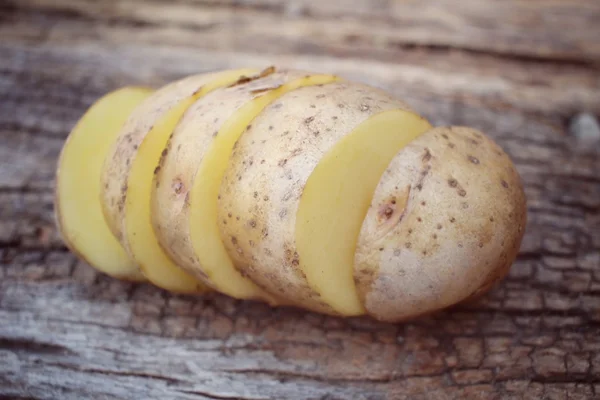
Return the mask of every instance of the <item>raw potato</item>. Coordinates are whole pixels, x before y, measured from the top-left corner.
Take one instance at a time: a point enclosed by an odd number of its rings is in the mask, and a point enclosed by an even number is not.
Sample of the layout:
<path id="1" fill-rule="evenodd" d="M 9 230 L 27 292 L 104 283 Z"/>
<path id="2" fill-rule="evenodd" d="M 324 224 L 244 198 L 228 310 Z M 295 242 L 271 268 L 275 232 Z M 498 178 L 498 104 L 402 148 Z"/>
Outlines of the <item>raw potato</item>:
<path id="1" fill-rule="evenodd" d="M 92 266 L 105 273 L 117 278 L 138 281 L 145 280 L 109 228 L 104 219 L 100 199 L 100 177 L 104 158 L 132 110 L 152 93 L 152 89 L 131 87 L 127 87 L 108 94 L 97 101 L 84 115 L 71 132 L 62 150 L 58 165 L 57 176 L 56 201 L 55 207 L 58 227 L 67 246 Z"/>
<path id="2" fill-rule="evenodd" d="M 109 227 L 154 284 L 174 291 L 201 292 L 206 286 L 239 299 L 259 299 L 274 305 L 292 305 L 327 314 L 346 316 L 370 315 L 382 321 L 399 321 L 439 310 L 481 295 L 506 275 L 518 252 L 526 224 L 526 201 L 521 180 L 511 160 L 493 141 L 477 130 L 464 127 L 431 127 L 427 121 L 382 90 L 327 75 L 270 68 L 259 73 L 253 70 L 190 77 L 160 90 L 137 107 L 123 107 L 117 100 L 101 101 L 87 113 L 63 149 L 57 192 L 57 217 L 63 233 L 84 232 L 81 237 L 65 235 L 70 247 L 88 259 L 90 253 L 96 257 L 93 265 L 117 276 L 128 276 L 124 271 L 136 272 Z M 102 138 L 100 155 L 85 147 L 88 141 L 93 144 L 104 130 L 114 135 L 130 111 L 131 115 L 111 151 L 107 150 L 114 138 Z M 82 200 L 95 195 L 98 210 L 103 208 L 105 219 L 80 219 Z M 98 168 L 95 174 L 77 175 L 90 158 Z M 122 257 L 116 269 L 108 260 L 119 253 Z M 98 159 L 108 152 L 102 176 Z M 78 224 L 75 229 L 68 225 L 63 214 L 72 211 L 68 219 Z M 114 114 L 101 118 L 100 106 Z M 108 252 L 95 244 L 109 241 Z"/>
<path id="3" fill-rule="evenodd" d="M 419 135 L 432 127 L 428 122 L 416 114 L 403 110 L 389 110 L 372 116 L 339 141 L 330 151 L 326 153 L 314 169 L 305 185 L 296 216 L 295 238 L 300 260 L 300 268 L 304 273 L 310 286 L 318 293 L 325 302 L 342 315 L 351 316 L 365 314 L 355 287 L 353 270 L 354 256 L 359 233 L 379 179 L 396 153 Z"/>
<path id="4" fill-rule="evenodd" d="M 129 140 L 120 140 L 115 153 L 123 156 L 111 159 L 111 164 L 124 163 L 123 172 L 127 179 L 123 193 L 125 206 L 117 209 L 112 215 L 124 212 L 120 224 L 121 241 L 148 280 L 158 286 L 171 291 L 183 293 L 205 292 L 206 287 L 193 277 L 177 266 L 162 250 L 152 227 L 150 211 L 150 202 L 153 174 L 169 137 L 186 110 L 199 98 L 217 88 L 232 84 L 249 71 L 243 71 L 229 71 L 197 77 L 192 81 L 188 80 L 184 82 L 190 94 L 174 104 L 165 105 L 166 93 L 170 91 L 175 95 L 184 94 L 183 86 L 171 85 L 151 97 L 137 109 L 132 118 L 140 118 L 139 109 L 153 108 L 159 116 L 147 133 L 139 137 L 139 146 L 134 147 Z M 130 137 L 141 131 L 136 131 L 132 126 L 142 127 L 146 122 L 133 120 L 121 133 L 121 138 Z"/>
<path id="5" fill-rule="evenodd" d="M 335 309 L 311 287 L 300 267 L 304 258 L 297 247 L 296 227 L 298 207 L 307 181 L 325 154 L 359 125 L 380 112 L 393 109 L 408 110 L 407 106 L 379 90 L 348 82 L 339 82 L 321 86 L 301 88 L 284 96 L 268 107 L 253 121 L 252 125 L 238 141 L 221 185 L 218 221 L 228 253 L 233 257 L 236 267 L 262 287 L 304 308 L 332 314 L 353 315 L 360 314 L 360 310 Z M 336 196 L 336 187 L 332 186 L 323 193 L 323 197 Z M 336 220 L 334 214 L 321 221 L 326 224 Z M 351 279 L 352 264 L 346 266 Z M 339 285 L 341 281 L 335 280 L 330 285 Z"/>
<path id="6" fill-rule="evenodd" d="M 327 75 L 308 75 L 304 72 L 264 71 L 264 77 L 229 88 L 218 90 L 198 102 L 174 133 L 165 155 L 161 161 L 159 174 L 156 179 L 154 201 L 154 225 L 163 246 L 176 261 L 190 272 L 195 274 L 216 290 L 240 299 L 261 299 L 274 303 L 278 301 L 236 270 L 221 240 L 217 222 L 217 197 L 222 176 L 227 167 L 232 148 L 238 138 L 261 110 L 278 97 L 298 87 L 326 83 L 337 78 Z"/>
<path id="7" fill-rule="evenodd" d="M 477 130 L 461 127 L 432 129 L 416 139 L 396 155 L 381 178 L 362 228 L 356 251 L 355 281 L 368 313 L 381 320 L 396 321 L 444 308 L 457 303 L 490 287 L 492 283 L 505 276 L 516 256 L 525 230 L 525 198 L 519 176 L 509 158 L 494 142 Z"/>

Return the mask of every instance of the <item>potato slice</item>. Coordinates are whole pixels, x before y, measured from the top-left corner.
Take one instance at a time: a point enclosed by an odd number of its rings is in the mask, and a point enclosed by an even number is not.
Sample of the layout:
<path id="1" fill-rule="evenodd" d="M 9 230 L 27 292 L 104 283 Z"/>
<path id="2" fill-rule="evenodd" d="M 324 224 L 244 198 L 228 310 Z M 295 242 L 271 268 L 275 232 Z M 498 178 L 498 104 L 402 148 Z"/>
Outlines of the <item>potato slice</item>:
<path id="1" fill-rule="evenodd" d="M 406 105 L 380 90 L 364 85 L 339 80 L 325 85 L 300 88 L 281 97 L 270 105 L 253 120 L 252 124 L 237 142 L 220 189 L 219 212 L 218 223 L 225 245 L 237 268 L 259 285 L 298 306 L 318 312 L 337 314 L 308 283 L 299 265 L 302 260 L 298 250 L 296 240 L 297 210 L 306 182 L 322 159 L 341 140 L 358 126 L 372 116 L 389 109 L 408 109 Z"/>
<path id="2" fill-rule="evenodd" d="M 235 268 L 222 242 L 217 222 L 218 214 L 218 196 L 221 182 L 228 165 L 232 150 L 236 142 L 257 115 L 269 104 L 286 93 L 301 87 L 323 84 L 335 81 L 336 77 L 329 75 L 309 75 L 298 79 L 293 79 L 253 100 L 242 107 L 222 125 L 218 133 L 199 166 L 191 192 L 190 218 L 192 222 L 190 229 L 190 238 L 199 262 L 215 287 L 220 291 L 236 298 L 251 298 L 257 295 L 256 285 L 241 275 Z"/>
<path id="3" fill-rule="evenodd" d="M 227 71 L 195 75 L 187 77 L 169 84 L 161 88 L 135 108 L 122 128 L 116 141 L 109 151 L 105 159 L 101 176 L 101 202 L 105 218 L 112 232 L 123 243 L 125 224 L 125 198 L 131 162 L 137 153 L 139 147 L 148 133 L 163 115 L 181 102 L 193 95 L 205 85 L 222 77 L 226 78 L 230 73 L 236 80 L 240 75 L 252 74 L 257 71 L 250 69 L 245 70 Z M 126 251 L 128 245 L 125 240 L 124 244 Z"/>
<path id="4" fill-rule="evenodd" d="M 404 110 L 389 110 L 372 116 L 339 141 L 319 162 L 307 181 L 298 207 L 295 237 L 300 261 L 300 266 L 310 286 L 335 310 L 345 316 L 364 315 L 364 309 L 358 296 L 353 278 L 354 270 L 354 255 L 359 234 L 377 185 L 383 173 L 396 153 L 418 136 L 431 128 L 430 124 L 420 116 Z"/>
<path id="5" fill-rule="evenodd" d="M 150 88 L 126 87 L 106 95 L 93 104 L 73 129 L 62 150 L 58 164 L 56 196 L 56 216 L 58 227 L 67 246 L 75 253 L 98 270 L 117 278 L 138 281 L 144 280 L 141 274 L 118 241 L 111 232 L 104 218 L 100 201 L 100 177 L 105 156 L 116 139 L 120 130 L 132 111 L 137 106 L 153 92 Z"/>
<path id="6" fill-rule="evenodd" d="M 213 90 L 236 82 L 243 73 L 239 71 L 229 71 L 219 74 L 215 74 L 205 81 L 203 85 L 162 115 L 146 135 L 134 154 L 128 174 L 124 218 L 125 247 L 137 263 L 145 277 L 156 286 L 175 292 L 184 293 L 200 293 L 208 289 L 200 281 L 177 266 L 161 248 L 152 225 L 150 205 L 151 201 L 153 175 L 160 169 L 158 164 L 170 136 L 186 111 L 195 101 Z"/>

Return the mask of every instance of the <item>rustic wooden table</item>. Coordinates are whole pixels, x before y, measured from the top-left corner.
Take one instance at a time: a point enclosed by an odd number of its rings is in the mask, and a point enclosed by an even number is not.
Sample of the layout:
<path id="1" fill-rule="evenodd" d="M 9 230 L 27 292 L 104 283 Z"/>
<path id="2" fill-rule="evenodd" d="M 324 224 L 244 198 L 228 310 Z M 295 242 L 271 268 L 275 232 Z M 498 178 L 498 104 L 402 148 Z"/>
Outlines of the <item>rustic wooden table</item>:
<path id="1" fill-rule="evenodd" d="M 0 7 L 0 399 L 562 399 L 600 399 L 600 134 L 592 119 L 600 114 L 600 3 L 596 0 L 463 0 L 459 2 L 436 0 L 301 0 L 182 0 L 174 2 L 131 0 L 3 0 Z M 65 249 L 53 225 L 53 175 L 59 149 L 73 123 L 96 98 L 119 86 L 136 83 L 158 85 L 190 73 L 239 66 L 266 66 L 272 64 L 333 72 L 391 90 L 437 124 L 466 124 L 489 133 L 513 156 L 527 188 L 529 220 L 522 250 L 508 278 L 481 300 L 405 324 L 381 324 L 365 318 L 343 320 L 291 309 L 272 309 L 264 305 L 216 296 L 198 298 L 172 295 L 148 285 L 123 283 L 94 272 Z"/>

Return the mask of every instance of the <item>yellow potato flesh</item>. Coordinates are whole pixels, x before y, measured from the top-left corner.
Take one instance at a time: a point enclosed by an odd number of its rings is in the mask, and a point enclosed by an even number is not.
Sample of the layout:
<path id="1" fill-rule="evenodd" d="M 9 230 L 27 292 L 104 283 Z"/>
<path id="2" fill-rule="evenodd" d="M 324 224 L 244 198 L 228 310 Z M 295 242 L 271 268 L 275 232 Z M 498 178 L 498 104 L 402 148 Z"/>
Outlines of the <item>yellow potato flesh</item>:
<path id="1" fill-rule="evenodd" d="M 164 114 L 143 140 L 133 161 L 128 180 L 125 210 L 126 236 L 133 257 L 148 280 L 157 286 L 170 291 L 182 293 L 200 293 L 206 291 L 207 287 L 193 276 L 184 271 L 171 260 L 160 246 L 151 222 L 151 203 L 150 199 L 154 172 L 158 165 L 162 152 L 165 148 L 172 132 L 187 109 L 199 98 L 215 89 L 235 82 L 244 73 L 240 71 L 227 71 L 189 97 L 183 100 L 176 106 Z"/>
<path id="2" fill-rule="evenodd" d="M 232 150 L 235 143 L 249 124 L 267 105 L 289 91 L 305 86 L 329 83 L 338 78 L 327 75 L 315 75 L 289 82 L 274 90 L 270 91 L 246 104 L 224 123 L 199 167 L 194 180 L 190 198 L 190 238 L 195 252 L 205 273 L 209 276 L 215 287 L 219 291 L 233 297 L 243 299 L 264 298 L 264 292 L 248 279 L 242 276 L 235 267 L 222 242 L 217 222 L 218 214 L 218 195 L 221 182 L 225 173 Z"/>
<path id="3" fill-rule="evenodd" d="M 110 230 L 104 218 L 100 201 L 100 179 L 105 156 L 115 141 L 123 125 L 134 108 L 152 93 L 152 89 L 128 87 L 110 93 L 99 100 L 89 109 L 72 131 L 60 157 L 57 178 L 57 202 L 56 207 L 58 224 L 67 245 L 95 268 L 116 278 L 140 281 L 144 280 L 138 269 Z"/>
<path id="4" fill-rule="evenodd" d="M 322 159 L 311 174 L 304 189 L 298 208 L 295 236 L 301 267 L 310 286 L 321 295 L 322 299 L 342 315 L 349 316 L 361 315 L 365 312 L 357 293 L 353 277 L 355 249 L 361 227 L 379 180 L 395 154 L 419 135 L 432 128 L 428 122 L 415 114 L 401 110 L 390 110 L 375 115 L 361 124 L 336 144 Z"/>

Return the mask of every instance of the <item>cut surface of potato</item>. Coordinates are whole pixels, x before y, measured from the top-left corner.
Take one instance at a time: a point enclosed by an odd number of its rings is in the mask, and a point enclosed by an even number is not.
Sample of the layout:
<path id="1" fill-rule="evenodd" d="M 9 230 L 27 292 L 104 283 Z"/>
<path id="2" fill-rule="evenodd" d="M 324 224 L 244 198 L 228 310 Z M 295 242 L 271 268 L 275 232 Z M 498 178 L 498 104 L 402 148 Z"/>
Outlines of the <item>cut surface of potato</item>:
<path id="1" fill-rule="evenodd" d="M 202 86 L 190 96 L 181 101 L 163 115 L 146 135 L 136 152 L 131 164 L 127 186 L 125 210 L 125 232 L 128 249 L 144 275 L 148 280 L 157 286 L 174 292 L 185 293 L 200 293 L 206 291 L 207 287 L 196 278 L 186 272 L 174 263 L 160 246 L 152 225 L 151 212 L 151 200 L 153 176 L 160 170 L 159 161 L 168 141 L 169 137 L 188 108 L 199 98 L 217 88 L 234 83 L 241 75 L 237 70 L 220 74 Z"/>
<path id="2" fill-rule="evenodd" d="M 391 110 L 374 115 L 354 129 L 351 133 L 343 138 L 323 157 L 310 176 L 303 191 L 297 214 L 296 240 L 301 266 L 309 283 L 336 311 L 347 316 L 364 314 L 364 310 L 356 290 L 354 280 L 354 255 L 360 230 L 379 180 L 395 154 L 415 138 L 432 127 L 427 121 L 414 113 L 402 110 Z"/>
<path id="3" fill-rule="evenodd" d="M 273 101 L 286 93 L 301 87 L 328 83 L 338 79 L 330 75 L 307 75 L 307 76 L 287 82 L 273 90 L 266 91 L 263 95 L 242 106 L 231 118 L 224 122 L 201 163 L 195 176 L 190 199 L 190 237 L 194 250 L 203 269 L 218 290 L 235 298 L 251 298 L 257 296 L 257 286 L 249 280 L 243 277 L 235 268 L 222 241 L 218 226 L 218 198 L 221 181 L 228 165 L 232 150 L 236 142 L 258 114 Z"/>
<path id="4" fill-rule="evenodd" d="M 151 94 L 152 90 L 147 88 L 127 87 L 108 94 L 97 101 L 86 113 L 73 129 L 61 153 L 57 174 L 56 207 L 57 222 L 65 242 L 71 249 L 92 266 L 101 271 L 116 278 L 138 281 L 144 280 L 138 269 L 110 230 L 104 218 L 100 201 L 100 179 L 104 158 L 117 138 L 119 132 L 132 110 Z"/>

